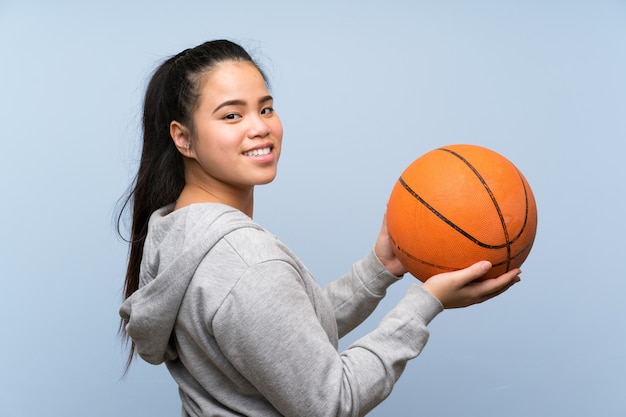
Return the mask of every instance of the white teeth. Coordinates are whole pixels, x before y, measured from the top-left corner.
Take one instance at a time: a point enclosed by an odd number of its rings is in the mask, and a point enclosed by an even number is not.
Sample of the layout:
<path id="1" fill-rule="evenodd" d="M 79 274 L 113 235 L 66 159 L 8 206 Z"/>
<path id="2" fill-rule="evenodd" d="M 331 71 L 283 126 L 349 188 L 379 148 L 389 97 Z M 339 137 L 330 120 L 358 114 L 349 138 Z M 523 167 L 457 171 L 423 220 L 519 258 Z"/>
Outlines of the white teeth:
<path id="1" fill-rule="evenodd" d="M 244 153 L 245 156 L 256 156 L 269 154 L 271 151 L 269 147 L 266 147 L 266 148 L 249 151 Z"/>

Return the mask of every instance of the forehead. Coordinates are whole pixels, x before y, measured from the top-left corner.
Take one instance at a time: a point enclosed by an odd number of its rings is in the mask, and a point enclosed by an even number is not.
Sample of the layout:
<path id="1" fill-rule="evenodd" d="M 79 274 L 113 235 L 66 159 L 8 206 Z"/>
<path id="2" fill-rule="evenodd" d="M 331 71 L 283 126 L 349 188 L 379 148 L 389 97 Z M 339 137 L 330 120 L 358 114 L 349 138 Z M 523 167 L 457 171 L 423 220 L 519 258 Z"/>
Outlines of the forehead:
<path id="1" fill-rule="evenodd" d="M 224 94 L 230 95 L 237 94 L 235 95 L 249 94 L 256 91 L 260 91 L 265 95 L 267 92 L 267 87 L 264 79 L 261 73 L 256 66 L 252 63 L 244 61 L 227 61 L 218 64 L 204 74 L 200 84 L 200 94 L 205 97 Z"/>

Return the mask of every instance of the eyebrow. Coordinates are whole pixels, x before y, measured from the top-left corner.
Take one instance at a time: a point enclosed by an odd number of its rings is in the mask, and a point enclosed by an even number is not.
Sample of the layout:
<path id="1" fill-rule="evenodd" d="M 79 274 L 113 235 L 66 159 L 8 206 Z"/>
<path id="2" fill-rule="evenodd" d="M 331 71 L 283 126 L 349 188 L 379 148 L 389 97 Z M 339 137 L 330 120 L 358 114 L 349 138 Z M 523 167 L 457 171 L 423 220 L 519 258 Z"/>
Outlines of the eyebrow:
<path id="1" fill-rule="evenodd" d="M 246 102 L 242 100 L 234 99 L 236 100 L 229 100 L 224 102 L 219 105 L 214 109 L 213 113 L 215 113 L 221 109 L 222 108 L 228 106 L 242 106 L 246 105 Z M 258 104 L 262 104 L 266 102 L 274 100 L 273 99 L 272 95 L 268 95 L 263 97 L 262 97 L 258 100 Z"/>

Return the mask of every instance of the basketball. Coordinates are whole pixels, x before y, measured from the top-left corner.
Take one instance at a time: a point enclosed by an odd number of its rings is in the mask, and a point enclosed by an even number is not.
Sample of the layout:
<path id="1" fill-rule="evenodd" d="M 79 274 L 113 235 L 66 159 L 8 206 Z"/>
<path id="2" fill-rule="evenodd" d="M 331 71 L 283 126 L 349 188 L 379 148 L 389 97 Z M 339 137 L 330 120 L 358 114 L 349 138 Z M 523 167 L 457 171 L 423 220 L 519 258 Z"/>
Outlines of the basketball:
<path id="1" fill-rule="evenodd" d="M 392 189 L 387 208 L 387 225 L 395 254 L 409 273 L 423 282 L 435 274 L 461 269 L 483 260 L 489 260 L 493 267 L 482 279 L 493 278 L 521 265 L 530 253 L 535 238 L 537 223 L 537 212 L 535 200 L 530 186 L 521 172 L 507 159 L 493 150 L 471 144 L 457 144 L 434 149 L 415 160 L 404 170 Z"/>

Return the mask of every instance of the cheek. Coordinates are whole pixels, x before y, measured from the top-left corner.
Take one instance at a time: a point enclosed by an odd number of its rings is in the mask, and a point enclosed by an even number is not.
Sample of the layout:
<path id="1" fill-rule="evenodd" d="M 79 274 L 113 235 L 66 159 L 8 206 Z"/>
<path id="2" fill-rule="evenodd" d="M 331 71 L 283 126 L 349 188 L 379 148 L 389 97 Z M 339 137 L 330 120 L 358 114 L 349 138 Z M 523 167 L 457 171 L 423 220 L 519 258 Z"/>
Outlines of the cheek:
<path id="1" fill-rule="evenodd" d="M 280 123 L 280 119 L 276 118 L 271 127 L 271 130 L 274 136 L 280 141 L 282 141 L 283 133 L 283 127 L 281 121 Z"/>
<path id="2" fill-rule="evenodd" d="M 240 135 L 234 129 L 216 128 L 209 129 L 204 129 L 197 132 L 196 140 L 195 140 L 197 149 L 204 153 L 208 154 L 226 151 L 235 146 L 240 142 Z"/>

